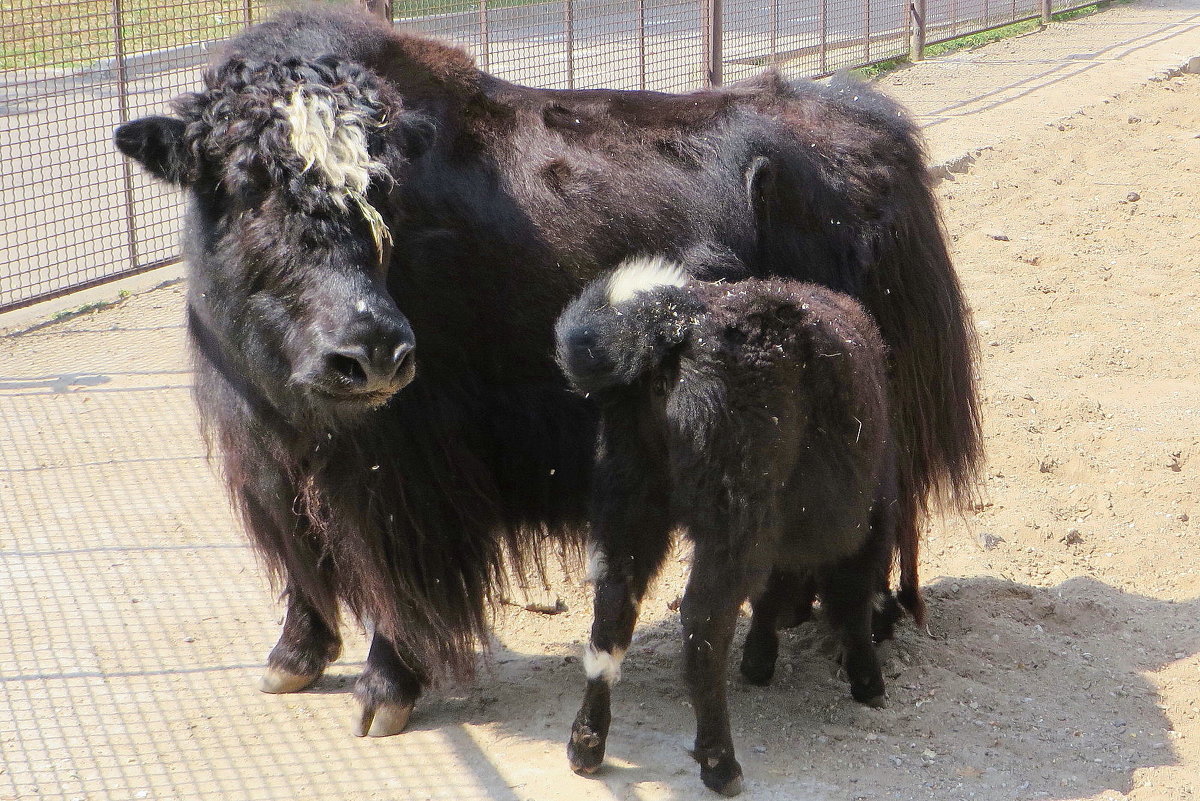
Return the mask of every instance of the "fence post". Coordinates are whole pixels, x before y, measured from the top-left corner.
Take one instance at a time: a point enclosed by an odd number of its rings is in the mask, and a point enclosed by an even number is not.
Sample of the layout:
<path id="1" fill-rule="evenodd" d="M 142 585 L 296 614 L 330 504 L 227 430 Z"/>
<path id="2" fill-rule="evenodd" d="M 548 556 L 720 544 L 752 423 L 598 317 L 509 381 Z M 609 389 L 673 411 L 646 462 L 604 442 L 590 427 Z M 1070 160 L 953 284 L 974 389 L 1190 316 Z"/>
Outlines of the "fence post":
<path id="1" fill-rule="evenodd" d="M 1041 20 L 1044 25 L 1052 21 L 1052 0 L 1041 0 Z"/>
<path id="2" fill-rule="evenodd" d="M 820 38 L 819 47 L 820 73 L 825 75 L 828 71 L 827 66 L 828 36 L 828 0 L 821 0 L 819 11 L 819 16 Z"/>
<path id="3" fill-rule="evenodd" d="M 574 0 L 565 0 L 564 6 L 566 37 L 566 55 L 567 89 L 575 89 L 574 41 Z"/>
<path id="4" fill-rule="evenodd" d="M 479 0 L 478 9 L 478 19 L 480 31 L 480 66 L 484 71 L 488 71 L 490 67 L 490 53 L 489 20 L 487 0 Z"/>
<path id="5" fill-rule="evenodd" d="M 363 0 L 366 9 L 373 14 L 382 18 L 390 23 L 393 18 L 393 4 L 392 0 Z"/>
<path id="6" fill-rule="evenodd" d="M 110 11 L 112 32 L 114 37 L 114 47 L 119 117 L 121 124 L 130 120 L 128 74 L 126 60 L 127 55 L 124 31 L 124 9 L 121 0 L 112 0 Z M 138 268 L 138 256 L 136 226 L 136 210 L 130 159 L 120 158 L 126 221 L 126 246 L 128 250 L 129 270 Z"/>
<path id="7" fill-rule="evenodd" d="M 770 7 L 770 38 L 769 47 L 771 56 L 768 63 L 772 66 L 777 66 L 779 63 L 779 47 L 778 42 L 780 13 L 779 12 L 779 0 L 771 0 Z"/>
<path id="8" fill-rule="evenodd" d="M 647 67 L 646 56 L 646 13 L 645 0 L 637 0 L 638 26 L 638 54 L 639 76 L 639 89 L 646 90 Z"/>
<path id="9" fill-rule="evenodd" d="M 703 0 L 701 5 L 703 41 L 702 40 L 704 81 L 706 86 L 714 87 L 722 85 L 723 50 L 723 0 Z"/>
<path id="10" fill-rule="evenodd" d="M 910 0 L 911 33 L 909 57 L 911 62 L 917 62 L 923 60 L 923 52 L 925 47 L 926 33 L 926 0 Z"/>

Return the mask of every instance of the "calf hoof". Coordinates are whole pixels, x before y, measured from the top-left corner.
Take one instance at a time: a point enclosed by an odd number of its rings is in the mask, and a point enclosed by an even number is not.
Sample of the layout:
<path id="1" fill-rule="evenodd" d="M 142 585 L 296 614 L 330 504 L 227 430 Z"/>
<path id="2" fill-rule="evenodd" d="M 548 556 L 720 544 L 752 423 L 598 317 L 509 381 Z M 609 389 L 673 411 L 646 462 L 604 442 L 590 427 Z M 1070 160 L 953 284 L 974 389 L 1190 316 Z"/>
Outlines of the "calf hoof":
<path id="1" fill-rule="evenodd" d="M 606 744 L 604 736 L 585 724 L 576 723 L 573 727 L 567 749 L 568 758 L 571 769 L 577 774 L 588 775 L 595 773 L 603 762 Z"/>
<path id="2" fill-rule="evenodd" d="M 879 594 L 872 612 L 872 638 L 874 643 L 878 644 L 893 639 L 895 624 L 903 618 L 904 610 L 891 592 Z"/>
<path id="3" fill-rule="evenodd" d="M 743 776 L 739 763 L 732 756 L 721 758 L 711 758 L 701 761 L 701 778 L 706 787 L 724 796 L 730 797 L 738 795 L 743 791 Z"/>
<path id="4" fill-rule="evenodd" d="M 399 734 L 405 729 L 414 708 L 413 704 L 401 705 L 384 703 L 376 705 L 364 704 L 354 726 L 354 735 L 360 737 L 384 737 Z"/>
<path id="5" fill-rule="evenodd" d="M 769 655 L 748 650 L 743 653 L 743 657 L 740 666 L 740 672 L 749 683 L 759 686 L 767 686 L 772 680 L 775 668 L 776 660 L 774 654 Z"/>
<path id="6" fill-rule="evenodd" d="M 851 684 L 851 692 L 853 699 L 867 706 L 880 709 L 887 707 L 886 697 L 882 681 L 859 685 Z"/>
<path id="7" fill-rule="evenodd" d="M 298 692 L 308 687 L 320 677 L 320 672 L 308 674 L 298 674 L 279 668 L 269 666 L 259 680 L 258 689 L 264 693 L 277 694 Z"/>

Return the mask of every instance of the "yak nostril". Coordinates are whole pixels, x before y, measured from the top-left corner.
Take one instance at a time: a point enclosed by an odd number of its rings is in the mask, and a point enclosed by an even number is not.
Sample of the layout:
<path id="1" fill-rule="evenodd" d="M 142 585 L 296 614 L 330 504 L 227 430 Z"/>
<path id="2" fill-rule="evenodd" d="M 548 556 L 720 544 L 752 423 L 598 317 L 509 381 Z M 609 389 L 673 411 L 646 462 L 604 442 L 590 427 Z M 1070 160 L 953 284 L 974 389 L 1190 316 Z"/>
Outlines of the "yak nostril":
<path id="1" fill-rule="evenodd" d="M 413 358 L 413 346 L 410 344 L 403 343 L 396 346 L 392 354 L 392 377 L 396 376 L 402 373 L 406 369 Z"/>
<path id="2" fill-rule="evenodd" d="M 331 374 L 354 386 L 362 385 L 368 382 L 368 370 L 364 360 L 366 355 L 354 350 L 345 350 L 329 354 L 326 358 L 326 369 Z"/>

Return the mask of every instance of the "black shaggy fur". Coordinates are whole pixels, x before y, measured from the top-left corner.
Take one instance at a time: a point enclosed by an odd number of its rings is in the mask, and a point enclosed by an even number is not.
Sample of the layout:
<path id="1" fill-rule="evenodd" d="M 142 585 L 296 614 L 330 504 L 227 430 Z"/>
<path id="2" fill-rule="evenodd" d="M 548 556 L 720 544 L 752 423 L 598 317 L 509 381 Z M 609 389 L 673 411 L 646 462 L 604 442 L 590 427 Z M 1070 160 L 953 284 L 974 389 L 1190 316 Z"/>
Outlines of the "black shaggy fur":
<path id="1" fill-rule="evenodd" d="M 816 281 L 858 296 L 878 320 L 892 353 L 889 367 L 899 466 L 901 593 L 917 615 L 916 532 L 929 497 L 969 489 L 979 448 L 970 324 L 947 252 L 916 131 L 896 105 L 861 85 L 789 83 L 772 73 L 740 85 L 679 96 L 648 92 L 542 90 L 513 85 L 479 71 L 463 51 L 420 35 L 396 30 L 355 9 L 317 6 L 281 12 L 235 37 L 207 70 L 204 90 L 177 100 L 174 116 L 141 118 L 117 129 L 115 144 L 156 176 L 188 189 L 189 322 L 197 365 L 199 405 L 252 539 L 287 591 L 288 615 L 270 665 L 296 675 L 315 676 L 338 651 L 338 602 L 377 627 L 358 695 L 368 715 L 380 704 L 410 705 L 423 685 L 449 671 L 469 672 L 506 554 L 518 561 L 539 553 L 545 535 L 571 542 L 584 523 L 597 417 L 593 404 L 569 392 L 553 361 L 553 321 L 584 283 L 635 253 L 653 252 L 684 260 L 703 278 L 784 276 Z M 296 156 L 280 106 L 301 86 L 362 123 L 374 165 L 365 201 L 381 215 L 391 237 L 377 246 L 359 208 L 333 200 L 320 174 Z"/>
<path id="2" fill-rule="evenodd" d="M 724 665 L 739 607 L 749 597 L 755 610 L 741 668 L 749 681 L 766 685 L 774 671 L 779 617 L 805 587 L 813 587 L 841 638 L 853 696 L 864 703 L 881 704 L 885 685 L 872 646 L 872 601 L 886 593 L 894 533 L 894 455 L 891 449 L 885 347 L 874 324 L 852 298 L 815 285 L 775 280 L 654 286 L 623 300 L 611 297 L 610 280 L 601 278 L 568 307 L 557 324 L 559 361 L 573 386 L 595 399 L 601 410 L 601 455 L 596 469 L 591 542 L 597 567 L 595 617 L 589 654 L 621 654 L 629 645 L 640 599 L 668 549 L 671 529 L 682 525 L 695 546 L 691 575 L 681 607 L 687 680 L 697 720 L 695 753 L 706 786 L 729 795 L 738 792 L 741 772 L 733 753 L 725 697 Z M 593 771 L 603 757 L 609 719 L 609 677 L 589 674 L 589 686 L 568 747 L 575 770 Z M 654 528 L 632 509 L 657 508 Z"/>

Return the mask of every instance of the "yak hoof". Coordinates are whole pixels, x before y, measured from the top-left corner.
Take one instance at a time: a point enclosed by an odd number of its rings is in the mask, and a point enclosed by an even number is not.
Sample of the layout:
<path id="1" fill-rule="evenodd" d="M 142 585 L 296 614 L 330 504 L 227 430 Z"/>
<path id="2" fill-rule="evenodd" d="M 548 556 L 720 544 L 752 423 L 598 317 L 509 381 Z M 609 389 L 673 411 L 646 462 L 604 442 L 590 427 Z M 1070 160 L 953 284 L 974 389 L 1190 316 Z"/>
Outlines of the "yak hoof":
<path id="1" fill-rule="evenodd" d="M 575 725 L 568 743 L 568 758 L 571 769 L 577 774 L 586 775 L 594 774 L 602 764 L 606 745 L 604 737 L 587 725 Z"/>
<path id="2" fill-rule="evenodd" d="M 412 704 L 404 705 L 380 704 L 376 706 L 364 706 L 354 728 L 354 734 L 359 737 L 384 737 L 399 734 L 404 730 L 414 708 Z"/>
<path id="3" fill-rule="evenodd" d="M 296 674 L 280 668 L 268 667 L 259 680 L 258 685 L 259 690 L 265 693 L 276 694 L 298 692 L 308 687 L 320 677 L 321 673 L 305 674 Z"/>
<path id="4" fill-rule="evenodd" d="M 881 694 L 867 699 L 861 702 L 867 706 L 878 709 L 882 709 L 887 708 L 888 704 L 885 695 Z"/>
<path id="5" fill-rule="evenodd" d="M 739 795 L 743 789 L 743 776 L 740 766 L 735 759 L 729 757 L 724 759 L 715 760 L 717 764 L 710 767 L 702 762 L 701 767 L 701 778 L 706 787 L 724 796 L 729 797 Z"/>
<path id="6" fill-rule="evenodd" d="M 717 790 L 721 795 L 728 797 L 736 796 L 742 793 L 743 789 L 743 777 L 739 775 L 730 780 L 725 786 Z"/>

